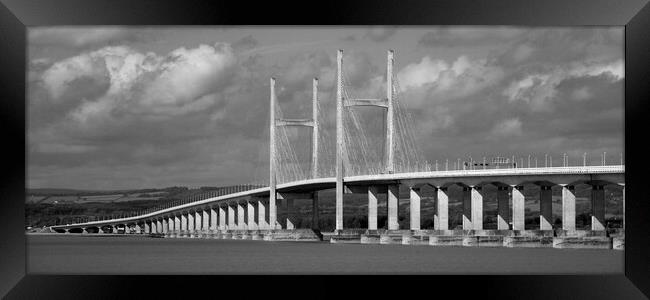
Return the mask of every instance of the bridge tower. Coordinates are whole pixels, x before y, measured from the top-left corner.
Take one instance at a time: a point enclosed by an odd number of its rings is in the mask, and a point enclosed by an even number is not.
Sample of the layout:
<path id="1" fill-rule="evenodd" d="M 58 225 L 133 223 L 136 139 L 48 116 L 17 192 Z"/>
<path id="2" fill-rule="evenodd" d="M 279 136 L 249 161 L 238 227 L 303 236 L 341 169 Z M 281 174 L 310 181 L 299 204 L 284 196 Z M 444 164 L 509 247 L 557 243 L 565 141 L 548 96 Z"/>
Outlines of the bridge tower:
<path id="1" fill-rule="evenodd" d="M 386 110 L 386 152 L 385 173 L 394 173 L 394 132 L 395 134 L 394 119 L 393 80 L 394 50 L 387 50 L 387 60 L 386 77 L 387 83 L 386 98 L 380 99 L 344 99 L 343 96 L 342 70 L 343 66 L 343 50 L 338 50 L 337 57 L 337 120 L 336 125 L 337 135 L 336 178 L 336 231 L 343 230 L 343 195 L 344 191 L 343 180 L 344 174 L 343 157 L 344 153 L 343 120 L 343 113 L 344 107 L 361 106 L 374 106 L 382 108 Z"/>
<path id="2" fill-rule="evenodd" d="M 275 108 L 276 104 L 275 85 L 275 78 L 271 78 L 270 81 L 270 169 L 269 186 L 270 190 L 269 201 L 269 226 L 271 226 L 271 229 L 275 229 L 277 221 L 277 211 L 276 202 L 277 198 L 276 187 L 276 176 L 275 172 L 276 166 L 276 147 L 275 120 Z"/>
<path id="3" fill-rule="evenodd" d="M 277 100 L 275 92 L 275 78 L 270 78 L 270 85 L 271 92 L 270 101 L 270 178 L 269 185 L 270 189 L 269 206 L 269 222 L 272 230 L 277 227 L 277 196 L 276 187 L 277 183 L 276 178 L 276 134 L 275 128 L 281 126 L 298 126 L 311 127 L 312 131 L 311 178 L 318 178 L 318 147 L 319 141 L 318 132 L 319 128 L 318 113 L 318 78 L 313 78 L 312 97 L 312 119 L 278 119 L 275 115 L 275 109 L 277 104 Z"/>

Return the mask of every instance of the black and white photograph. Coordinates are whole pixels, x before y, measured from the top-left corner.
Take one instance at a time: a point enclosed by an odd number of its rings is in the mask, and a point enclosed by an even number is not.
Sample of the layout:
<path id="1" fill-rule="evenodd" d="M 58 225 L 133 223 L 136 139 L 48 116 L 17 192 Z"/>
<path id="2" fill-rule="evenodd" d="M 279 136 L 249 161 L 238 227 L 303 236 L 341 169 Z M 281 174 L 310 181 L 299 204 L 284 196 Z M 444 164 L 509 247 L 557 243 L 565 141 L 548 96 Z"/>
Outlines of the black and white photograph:
<path id="1" fill-rule="evenodd" d="M 26 267 L 30 274 L 623 274 L 625 241 L 625 26 L 170 26 L 37 26 L 27 28 L 26 95 L 26 197 L 25 201 Z"/>

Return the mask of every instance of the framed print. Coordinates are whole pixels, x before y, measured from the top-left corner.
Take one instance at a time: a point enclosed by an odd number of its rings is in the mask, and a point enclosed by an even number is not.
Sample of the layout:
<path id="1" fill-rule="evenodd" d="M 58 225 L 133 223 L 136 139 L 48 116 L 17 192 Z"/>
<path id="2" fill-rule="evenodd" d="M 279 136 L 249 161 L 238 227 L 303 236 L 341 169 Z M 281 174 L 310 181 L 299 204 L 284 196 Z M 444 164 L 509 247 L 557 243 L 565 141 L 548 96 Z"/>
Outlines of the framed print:
<path id="1" fill-rule="evenodd" d="M 46 298 L 132 297 L 136 294 L 169 296 L 169 286 L 184 294 L 188 290 L 217 296 L 222 288 L 273 296 L 278 287 L 300 287 L 336 295 L 341 285 L 362 293 L 404 288 L 429 294 L 450 288 L 462 295 L 516 298 L 642 298 L 648 295 L 648 205 L 643 199 L 644 119 L 647 110 L 650 9 L 646 1 L 493 1 L 281 2 L 248 3 L 227 1 L 2 1 L 0 8 L 0 84 L 7 167 L 1 212 L 4 228 L 1 292 L 9 299 Z M 396 275 L 392 276 L 321 276 L 317 275 Z"/>

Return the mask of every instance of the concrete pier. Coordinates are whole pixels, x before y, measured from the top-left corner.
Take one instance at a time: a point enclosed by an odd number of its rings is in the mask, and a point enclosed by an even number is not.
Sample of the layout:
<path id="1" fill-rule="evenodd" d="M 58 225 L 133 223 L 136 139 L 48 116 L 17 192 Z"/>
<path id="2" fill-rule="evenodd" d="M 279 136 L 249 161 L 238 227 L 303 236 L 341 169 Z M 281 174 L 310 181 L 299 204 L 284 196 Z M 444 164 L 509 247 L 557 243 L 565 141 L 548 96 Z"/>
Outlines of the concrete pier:
<path id="1" fill-rule="evenodd" d="M 410 201 L 410 229 L 414 231 L 420 230 L 420 225 L 421 193 L 421 189 L 419 188 L 409 187 Z"/>
<path id="2" fill-rule="evenodd" d="M 605 193 L 603 185 L 592 185 L 591 198 L 592 209 L 591 224 L 591 229 L 596 231 L 600 231 L 605 230 Z"/>
<path id="3" fill-rule="evenodd" d="M 429 236 L 429 245 L 434 246 L 462 246 L 463 244 L 464 237 L 462 236 L 450 236 L 440 235 L 437 235 L 433 236 Z"/>
<path id="4" fill-rule="evenodd" d="M 372 230 L 377 231 L 377 216 L 378 194 L 378 186 L 368 186 L 368 230 Z"/>
<path id="5" fill-rule="evenodd" d="M 507 231 L 504 235 L 503 242 L 503 246 L 512 248 L 516 247 L 529 248 L 552 247 L 554 235 L 554 232 L 551 230 L 519 230 L 515 231 Z"/>
<path id="6" fill-rule="evenodd" d="M 574 186 L 570 186 L 565 184 L 560 184 L 562 187 L 562 229 L 571 231 L 576 229 L 576 216 L 575 212 L 576 208 L 575 201 L 575 193 Z"/>
<path id="7" fill-rule="evenodd" d="M 330 243 L 342 244 L 357 244 L 361 243 L 361 237 L 365 232 L 365 230 L 360 230 L 344 229 L 346 230 L 335 231 L 335 234 L 329 236 Z"/>
<path id="8" fill-rule="evenodd" d="M 463 207 L 462 214 L 462 228 L 465 230 L 470 230 L 473 228 L 472 223 L 472 209 L 471 192 L 471 188 L 464 186 L 462 189 L 461 199 Z"/>
<path id="9" fill-rule="evenodd" d="M 227 208 L 227 215 L 228 221 L 227 225 L 229 230 L 233 230 L 237 229 L 237 225 L 235 222 L 235 209 L 230 205 L 228 205 Z"/>
<path id="10" fill-rule="evenodd" d="M 179 216 L 178 215 L 174 215 L 173 217 L 174 223 L 174 228 L 173 237 L 176 238 L 181 237 L 181 220 Z"/>
<path id="11" fill-rule="evenodd" d="M 388 230 L 380 234 L 380 244 L 402 244 L 402 239 L 405 234 L 409 234 L 410 236 L 410 231 L 408 230 Z"/>
<path id="12" fill-rule="evenodd" d="M 181 237 L 188 237 L 188 219 L 186 214 L 185 213 L 181 213 L 181 219 L 180 217 L 181 227 Z"/>
<path id="13" fill-rule="evenodd" d="M 566 249 L 572 248 L 575 249 L 582 249 L 586 248 L 593 249 L 612 249 L 612 238 L 606 237 L 575 237 L 568 236 L 564 237 L 555 237 L 553 240 L 553 248 Z"/>
<path id="14" fill-rule="evenodd" d="M 286 218 L 285 223 L 286 221 L 286 229 L 291 230 L 295 229 L 295 218 L 294 213 L 295 215 L 294 208 L 294 199 L 292 198 L 288 198 L 283 201 L 285 205 Z"/>
<path id="15" fill-rule="evenodd" d="M 249 201 L 247 203 L 247 217 L 246 222 L 248 231 L 249 230 L 258 230 L 258 228 L 255 216 L 255 207 L 253 202 Z"/>
<path id="16" fill-rule="evenodd" d="M 392 184 L 388 186 L 388 190 L 387 194 L 388 202 L 388 230 L 399 230 L 398 216 L 399 210 L 399 186 Z"/>
<path id="17" fill-rule="evenodd" d="M 420 230 L 412 230 L 409 232 L 407 232 L 402 235 L 402 245 L 429 245 L 429 235 L 426 231 Z"/>
<path id="18" fill-rule="evenodd" d="M 436 187 L 437 200 L 437 221 L 434 226 L 436 230 L 448 230 L 449 226 L 448 215 L 448 200 L 447 187 Z"/>
<path id="19" fill-rule="evenodd" d="M 218 229 L 222 231 L 226 230 L 227 222 L 226 210 L 222 207 L 220 206 L 218 207 L 219 211 L 219 227 Z"/>
<path id="20" fill-rule="evenodd" d="M 266 215 L 266 211 L 268 207 L 264 200 L 259 200 L 261 201 L 257 201 L 257 207 L 258 225 L 259 229 L 263 230 L 267 230 L 270 229 L 269 223 L 267 222 Z"/>
<path id="21" fill-rule="evenodd" d="M 206 238 L 208 238 L 209 237 L 211 233 L 210 222 L 210 214 L 209 209 L 206 209 L 202 211 L 202 235 Z"/>
<path id="22" fill-rule="evenodd" d="M 215 207 L 210 207 L 210 223 L 209 227 L 213 234 L 219 228 L 218 217 L 218 209 L 213 208 Z"/>
<path id="23" fill-rule="evenodd" d="M 553 243 L 553 237 L 543 236 L 503 236 L 503 246 L 505 247 L 514 248 L 516 247 L 521 248 L 531 248 L 552 247 Z"/>
<path id="24" fill-rule="evenodd" d="M 525 198 L 523 194 L 523 185 L 512 185 L 511 188 L 512 210 L 512 216 L 513 230 L 525 230 Z"/>
<path id="25" fill-rule="evenodd" d="M 237 209 L 237 223 L 236 228 L 241 231 L 246 230 L 247 230 L 247 226 L 246 222 L 245 211 L 244 207 L 241 203 L 237 203 L 236 205 Z"/>
<path id="26" fill-rule="evenodd" d="M 222 230 L 219 235 L 221 239 L 226 239 L 224 240 L 232 239 L 233 235 L 233 230 Z"/>
<path id="27" fill-rule="evenodd" d="M 195 221 L 195 237 L 200 238 L 204 237 L 203 236 L 203 224 L 202 213 L 200 210 L 196 210 L 195 213 L 194 219 Z"/>
<path id="28" fill-rule="evenodd" d="M 539 218 L 540 224 L 540 230 L 553 230 L 552 223 L 553 225 L 552 214 L 552 191 L 551 186 L 541 185 L 540 188 L 540 214 Z"/>
<path id="29" fill-rule="evenodd" d="M 296 229 L 290 230 L 284 229 L 276 230 L 266 231 L 263 240 L 268 241 L 292 241 L 315 242 L 320 241 L 320 239 L 315 233 L 312 229 Z"/>
<path id="30" fill-rule="evenodd" d="M 320 231 L 319 221 L 320 217 L 319 210 L 320 210 L 319 205 L 319 198 L 318 191 L 314 191 L 312 197 L 312 229 Z"/>
<path id="31" fill-rule="evenodd" d="M 470 186 L 471 198 L 471 221 L 472 229 L 477 230 L 483 230 L 483 202 L 482 187 L 478 186 Z"/>
<path id="32" fill-rule="evenodd" d="M 358 241 L 362 244 L 380 244 L 380 238 L 382 233 L 381 233 L 376 230 L 369 230 L 365 233 L 360 235 L 360 241 Z"/>
<path id="33" fill-rule="evenodd" d="M 162 219 L 162 223 L 163 231 L 164 236 L 167 237 L 169 236 L 169 225 L 168 220 L 166 217 Z"/>
<path id="34" fill-rule="evenodd" d="M 187 217 L 187 225 L 188 235 L 191 239 L 192 238 L 196 237 L 195 232 L 195 226 L 194 213 L 190 212 L 188 212 Z"/>
<path id="35" fill-rule="evenodd" d="M 251 232 L 250 237 L 251 235 L 251 240 L 264 240 L 265 230 L 255 230 Z"/>
<path id="36" fill-rule="evenodd" d="M 510 228 L 509 224 L 510 216 L 509 209 L 508 186 L 498 186 L 497 189 L 497 230 L 506 230 Z"/>
<path id="37" fill-rule="evenodd" d="M 619 250 L 625 250 L 625 237 L 623 236 L 619 236 L 621 237 L 613 237 L 612 240 L 612 249 Z"/>

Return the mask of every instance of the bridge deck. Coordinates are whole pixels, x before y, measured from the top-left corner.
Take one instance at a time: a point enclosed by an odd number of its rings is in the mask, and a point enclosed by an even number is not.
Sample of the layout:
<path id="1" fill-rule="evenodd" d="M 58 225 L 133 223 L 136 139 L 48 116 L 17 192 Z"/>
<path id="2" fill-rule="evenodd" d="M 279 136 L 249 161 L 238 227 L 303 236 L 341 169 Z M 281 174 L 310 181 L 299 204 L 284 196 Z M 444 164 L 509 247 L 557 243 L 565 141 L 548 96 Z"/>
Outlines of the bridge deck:
<path id="1" fill-rule="evenodd" d="M 616 165 L 612 166 L 555 167 L 503 169 L 483 169 L 438 171 L 368 175 L 349 176 L 343 178 L 346 184 L 380 184 L 388 182 L 398 182 L 403 180 L 426 179 L 440 179 L 465 177 L 469 178 L 484 177 L 515 176 L 573 175 L 588 174 L 624 174 L 625 170 L 624 165 Z M 270 191 L 269 186 L 255 189 L 214 197 L 177 206 L 142 215 L 116 219 L 96 221 L 66 225 L 51 226 L 51 228 L 61 229 L 85 226 L 99 226 L 120 223 L 128 223 L 198 206 L 201 206 L 230 201 L 234 199 L 246 197 L 267 196 Z M 278 184 L 276 190 L 281 193 L 286 192 L 306 193 L 335 187 L 336 181 L 335 177 L 311 179 Z"/>

